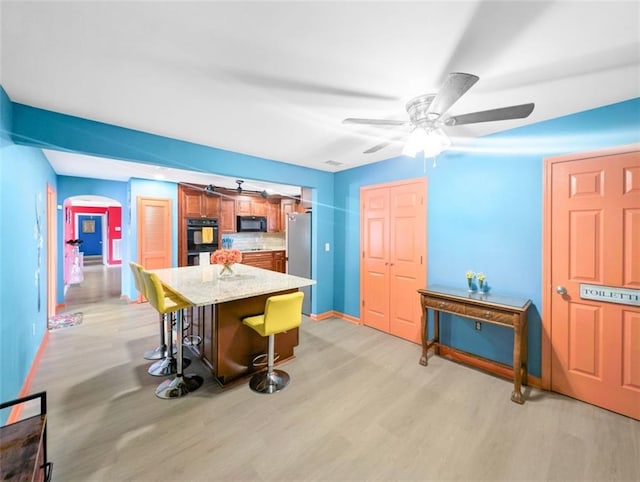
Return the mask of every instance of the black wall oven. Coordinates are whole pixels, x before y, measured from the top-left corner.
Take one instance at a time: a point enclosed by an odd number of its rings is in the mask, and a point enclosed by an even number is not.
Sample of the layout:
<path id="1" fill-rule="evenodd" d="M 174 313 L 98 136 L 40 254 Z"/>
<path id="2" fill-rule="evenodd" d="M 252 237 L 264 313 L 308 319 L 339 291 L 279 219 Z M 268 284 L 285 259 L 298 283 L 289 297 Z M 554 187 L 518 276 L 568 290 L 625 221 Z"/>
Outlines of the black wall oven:
<path id="1" fill-rule="evenodd" d="M 210 253 L 218 249 L 219 230 L 218 225 L 218 219 L 210 218 L 189 218 L 186 223 L 187 227 L 187 266 L 199 265 L 200 253 Z"/>

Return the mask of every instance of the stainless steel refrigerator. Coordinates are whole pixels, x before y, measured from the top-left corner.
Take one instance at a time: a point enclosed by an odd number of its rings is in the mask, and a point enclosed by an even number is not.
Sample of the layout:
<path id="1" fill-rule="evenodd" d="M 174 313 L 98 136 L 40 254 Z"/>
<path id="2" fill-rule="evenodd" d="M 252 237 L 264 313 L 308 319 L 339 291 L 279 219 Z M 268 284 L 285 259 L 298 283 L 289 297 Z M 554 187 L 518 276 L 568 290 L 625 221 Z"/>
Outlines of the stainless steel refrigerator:
<path id="1" fill-rule="evenodd" d="M 293 275 L 311 279 L 311 213 L 290 213 L 287 216 L 286 224 L 287 273 Z M 304 297 L 302 310 L 303 314 L 308 315 L 311 313 L 311 286 L 299 288 L 304 292 Z"/>

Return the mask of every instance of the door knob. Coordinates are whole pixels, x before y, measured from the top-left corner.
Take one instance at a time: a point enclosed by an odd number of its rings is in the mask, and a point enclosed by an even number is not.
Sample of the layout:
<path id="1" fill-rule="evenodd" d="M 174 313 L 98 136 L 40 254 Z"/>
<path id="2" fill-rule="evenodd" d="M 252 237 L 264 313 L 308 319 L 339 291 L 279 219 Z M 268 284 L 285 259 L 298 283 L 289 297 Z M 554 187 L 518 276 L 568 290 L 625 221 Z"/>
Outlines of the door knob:
<path id="1" fill-rule="evenodd" d="M 560 285 L 556 287 L 556 292 L 561 295 L 565 295 L 567 293 L 567 289 L 563 286 Z"/>

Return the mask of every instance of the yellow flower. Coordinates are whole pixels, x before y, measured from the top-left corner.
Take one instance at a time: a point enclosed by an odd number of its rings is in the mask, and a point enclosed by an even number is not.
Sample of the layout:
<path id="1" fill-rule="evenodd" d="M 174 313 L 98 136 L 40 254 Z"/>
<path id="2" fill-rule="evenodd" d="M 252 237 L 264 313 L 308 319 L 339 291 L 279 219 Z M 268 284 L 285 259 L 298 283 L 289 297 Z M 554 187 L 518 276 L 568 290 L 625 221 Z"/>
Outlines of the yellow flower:
<path id="1" fill-rule="evenodd" d="M 477 279 L 481 282 L 483 282 L 486 278 L 486 276 L 482 273 L 477 273 Z"/>
<path id="2" fill-rule="evenodd" d="M 475 275 L 476 274 L 472 271 L 470 270 L 466 272 L 466 278 L 469 280 L 473 279 Z"/>

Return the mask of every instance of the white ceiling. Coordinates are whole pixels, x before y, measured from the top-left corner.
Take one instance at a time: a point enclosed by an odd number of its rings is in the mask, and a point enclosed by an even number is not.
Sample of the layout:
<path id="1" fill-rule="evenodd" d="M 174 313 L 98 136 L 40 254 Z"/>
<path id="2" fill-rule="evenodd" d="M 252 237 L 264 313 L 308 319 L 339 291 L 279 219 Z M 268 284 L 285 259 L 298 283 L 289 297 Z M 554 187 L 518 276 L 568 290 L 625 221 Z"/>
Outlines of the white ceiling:
<path id="1" fill-rule="evenodd" d="M 336 171 L 400 155 L 401 141 L 370 155 L 362 152 L 399 131 L 341 124 L 345 117 L 364 117 L 406 119 L 405 103 L 416 95 L 437 91 L 448 71 L 476 73 L 481 80 L 448 111 L 452 115 L 535 101 L 536 107 L 529 119 L 445 128 L 456 146 L 471 138 L 589 109 L 640 96 L 640 1 L 574 2 L 445 1 L 408 2 L 70 2 L 1 2 L 1 83 L 13 101 L 143 131 L 317 169 Z M 55 169 L 65 174 L 108 179 L 119 170 L 108 167 L 112 161 L 91 161 L 88 172 L 72 174 L 89 163 L 66 153 L 47 153 Z"/>

